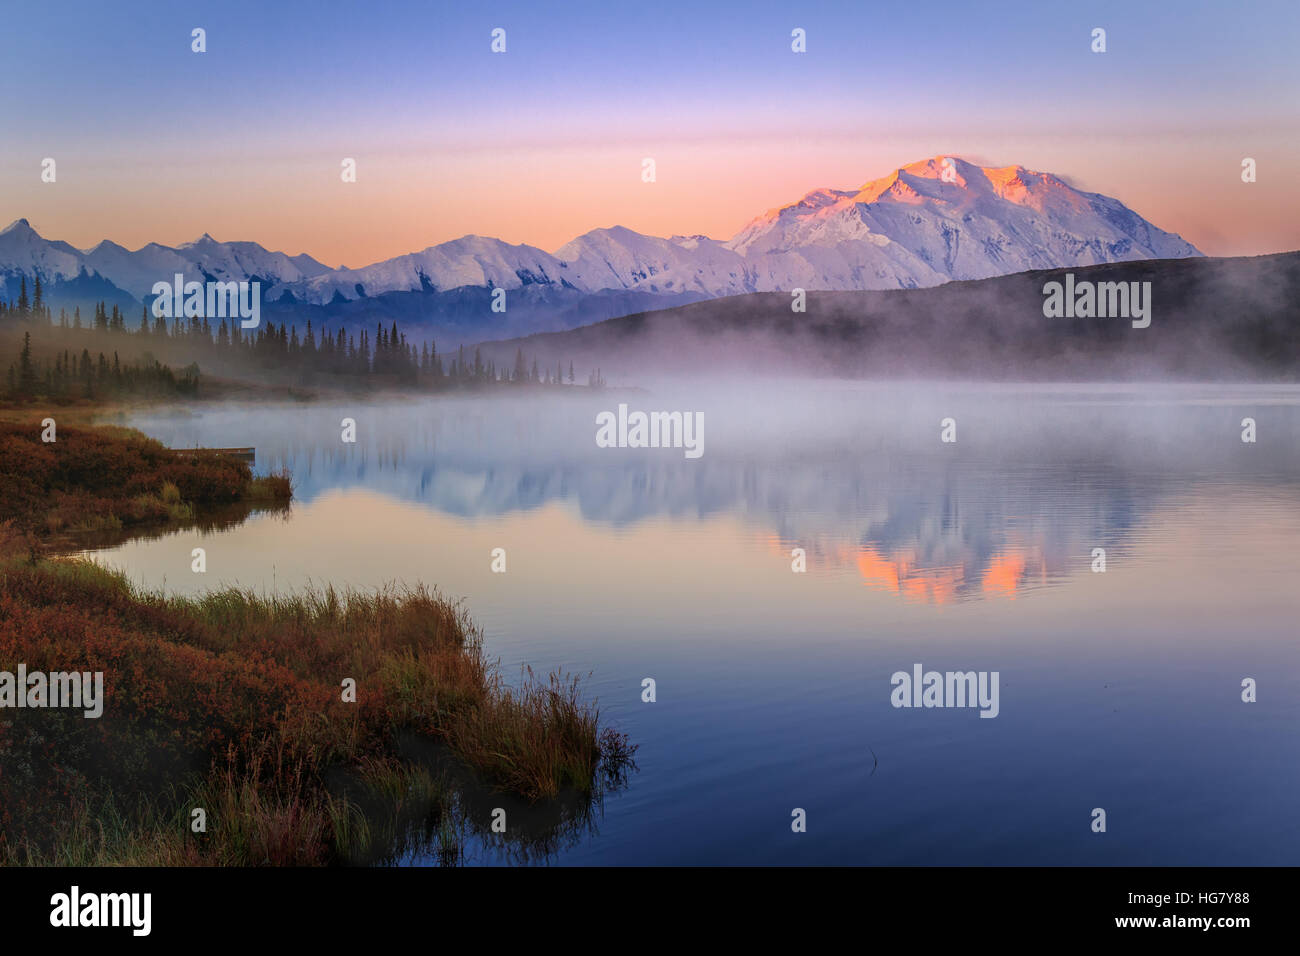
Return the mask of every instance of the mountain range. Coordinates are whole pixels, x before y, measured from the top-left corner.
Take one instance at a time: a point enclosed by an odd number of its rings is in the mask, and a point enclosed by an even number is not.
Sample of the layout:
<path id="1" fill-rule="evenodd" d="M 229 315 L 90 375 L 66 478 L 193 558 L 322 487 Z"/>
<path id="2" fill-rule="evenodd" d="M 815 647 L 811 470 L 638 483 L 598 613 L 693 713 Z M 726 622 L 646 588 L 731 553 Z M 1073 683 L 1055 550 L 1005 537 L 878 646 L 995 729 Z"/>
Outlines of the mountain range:
<path id="1" fill-rule="evenodd" d="M 40 275 L 52 303 L 107 299 L 124 306 L 149 302 L 153 284 L 183 273 L 187 280 L 260 280 L 265 314 L 370 325 L 377 316 L 466 337 L 465 341 L 563 329 L 614 316 L 724 296 L 788 290 L 851 291 L 919 288 L 1032 270 L 1135 260 L 1195 257 L 1202 254 L 1182 237 L 1159 229 L 1114 198 L 1075 189 L 1059 177 L 1018 167 L 982 167 L 957 158 L 936 157 L 908 165 L 853 190 L 820 189 L 756 217 L 726 242 L 702 236 L 653 237 L 619 226 L 591 230 L 554 251 L 472 235 L 360 268 L 330 268 L 309 256 L 270 251 L 255 242 L 219 242 L 208 235 L 174 248 L 152 242 L 133 252 L 107 239 L 85 251 L 41 236 L 22 218 L 0 231 L 0 280 L 12 298 L 19 275 Z M 491 312 L 491 291 L 507 289 L 507 314 Z"/>

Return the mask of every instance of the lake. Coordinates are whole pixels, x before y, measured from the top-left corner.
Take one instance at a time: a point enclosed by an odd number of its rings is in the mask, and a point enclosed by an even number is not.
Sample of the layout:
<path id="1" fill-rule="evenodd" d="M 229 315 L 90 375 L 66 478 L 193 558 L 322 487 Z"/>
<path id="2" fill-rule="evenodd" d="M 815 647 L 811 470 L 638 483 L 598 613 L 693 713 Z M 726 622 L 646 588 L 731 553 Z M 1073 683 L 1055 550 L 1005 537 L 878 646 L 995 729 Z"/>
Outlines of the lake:
<path id="1" fill-rule="evenodd" d="M 1230 386 L 1004 386 L 777 382 L 718 387 L 311 404 L 204 406 L 132 415 L 126 422 L 172 446 L 256 446 L 256 471 L 290 468 L 296 485 L 293 507 L 208 533 L 185 531 L 94 552 L 153 589 L 186 594 L 230 582 L 260 590 L 423 581 L 464 602 L 509 679 L 526 666 L 582 673 L 605 718 L 639 745 L 636 771 L 581 828 L 533 859 L 556 864 L 991 864 L 1294 865 L 1300 858 L 1295 806 L 1300 753 L 1300 388 Z M 703 455 L 691 460 L 678 448 L 597 448 L 596 413 L 631 408 L 703 413 Z M 998 673 L 996 718 L 971 707 L 894 707 L 892 674 L 935 670 Z M 511 853 L 483 838 L 471 846 L 468 863 L 510 863 Z M 191 573 L 191 548 L 206 548 L 208 573 Z M 356 420 L 356 444 L 341 441 L 343 418 Z M 1242 442 L 1243 418 L 1255 420 L 1255 442 Z M 643 679 L 655 680 L 655 702 L 642 702 Z M 1094 808 L 1105 810 L 1106 832 L 1093 832 Z M 506 573 L 491 570 L 496 549 L 505 549 Z M 792 831 L 793 811 L 806 814 L 806 832 Z M 1242 701 L 1245 679 L 1255 681 L 1255 702 Z M 403 862 L 433 862 L 414 851 Z"/>

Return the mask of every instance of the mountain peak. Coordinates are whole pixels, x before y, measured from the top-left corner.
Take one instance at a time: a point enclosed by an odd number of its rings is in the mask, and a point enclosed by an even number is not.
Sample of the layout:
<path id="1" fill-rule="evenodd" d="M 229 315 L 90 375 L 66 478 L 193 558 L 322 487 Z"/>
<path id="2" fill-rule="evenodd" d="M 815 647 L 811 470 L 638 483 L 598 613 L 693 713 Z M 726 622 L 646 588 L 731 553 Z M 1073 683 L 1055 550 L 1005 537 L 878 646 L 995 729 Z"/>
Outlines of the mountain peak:
<path id="1" fill-rule="evenodd" d="M 6 235 L 11 233 L 37 235 L 35 231 L 30 225 L 29 221 L 25 218 L 20 218 L 15 220 L 2 230 L 0 230 L 0 235 Z"/>
<path id="2" fill-rule="evenodd" d="M 866 280 L 876 287 L 923 285 L 954 279 L 981 278 L 1010 271 L 1141 258 L 1171 258 L 1201 254 L 1182 238 L 1158 229 L 1116 200 L 1079 190 L 1054 175 L 1031 170 L 1022 165 L 984 166 L 956 156 L 940 154 L 902 166 L 856 190 L 818 189 L 752 220 L 724 245 L 743 256 L 784 255 L 790 250 L 841 249 L 830 257 L 835 269 L 826 279 L 841 287 Z"/>
<path id="3" fill-rule="evenodd" d="M 102 239 L 92 247 L 84 252 L 88 255 L 104 250 L 125 252 L 129 250 L 119 244 L 107 239 Z"/>

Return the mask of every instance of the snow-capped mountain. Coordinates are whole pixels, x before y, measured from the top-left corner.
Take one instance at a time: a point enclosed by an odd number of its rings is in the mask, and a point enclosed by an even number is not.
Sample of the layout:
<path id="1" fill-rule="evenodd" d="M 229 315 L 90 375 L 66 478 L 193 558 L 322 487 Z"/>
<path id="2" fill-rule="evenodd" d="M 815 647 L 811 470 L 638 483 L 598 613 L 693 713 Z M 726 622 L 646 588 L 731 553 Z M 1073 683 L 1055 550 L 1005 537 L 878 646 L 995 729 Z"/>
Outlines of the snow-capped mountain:
<path id="1" fill-rule="evenodd" d="M 976 279 L 1037 269 L 1153 258 L 1182 258 L 1201 254 L 1181 237 L 1156 228 L 1115 199 L 1073 189 L 1055 176 L 1018 167 L 983 168 L 955 158 L 936 157 L 901 168 L 856 190 L 818 190 L 789 205 L 773 209 L 749 223 L 725 245 L 757 264 L 755 291 L 775 291 L 796 285 L 827 290 L 872 290 L 936 285 L 954 279 Z"/>
<path id="2" fill-rule="evenodd" d="M 151 243 L 133 252 L 107 240 L 86 251 L 42 238 L 21 218 L 0 233 L 0 277 L 38 273 L 49 286 L 79 278 L 101 278 L 143 302 L 155 284 L 181 272 L 189 279 L 261 280 L 263 301 L 322 306 L 398 293 L 446 293 L 452 290 L 539 287 L 577 294 L 616 291 L 699 298 L 798 288 L 835 291 L 915 288 L 1039 269 L 1131 260 L 1196 257 L 1202 254 L 1179 236 L 1157 228 L 1117 200 L 1073 188 L 1055 176 L 1020 167 L 983 168 L 957 158 L 936 157 L 909 165 L 855 189 L 819 189 L 757 217 L 726 242 L 699 236 L 650 237 L 619 226 L 592 230 L 553 252 L 472 235 L 357 269 L 330 269 L 308 256 L 269 251 L 254 242 L 218 242 L 208 236 L 174 248 Z"/>
<path id="3" fill-rule="evenodd" d="M 725 243 L 702 236 L 662 238 L 644 236 L 620 226 L 594 230 L 573 240 L 556 251 L 575 285 L 586 288 L 642 289 L 654 292 L 695 292 L 714 297 L 752 291 L 751 267 L 744 257 L 727 248 Z"/>
<path id="4" fill-rule="evenodd" d="M 65 242 L 46 240 L 39 236 L 26 219 L 18 219 L 0 231 L 0 272 L 39 275 L 46 281 L 55 278 L 73 278 L 81 270 L 84 254 Z"/>
<path id="5" fill-rule="evenodd" d="M 219 279 L 224 281 L 259 279 L 273 287 L 283 287 L 332 270 L 306 255 L 292 256 L 267 250 L 255 242 L 218 242 L 205 234 L 197 240 L 174 248 L 151 242 L 134 252 L 106 239 L 88 250 L 78 250 L 65 242 L 42 239 L 26 219 L 18 219 L 0 232 L 0 274 L 40 275 L 47 286 L 96 274 L 141 302 L 150 295 L 154 284 L 180 272 L 193 280 Z"/>
<path id="6" fill-rule="evenodd" d="M 525 285 L 565 285 L 562 264 L 544 251 L 527 245 L 512 245 L 497 239 L 471 235 L 358 269 L 331 270 L 301 282 L 291 284 L 287 287 L 296 299 L 313 303 L 327 303 L 339 298 L 350 299 L 392 292 L 431 292 L 470 287 L 483 288 L 518 288 Z M 283 289 L 277 288 L 270 293 L 273 300 L 283 294 Z"/>

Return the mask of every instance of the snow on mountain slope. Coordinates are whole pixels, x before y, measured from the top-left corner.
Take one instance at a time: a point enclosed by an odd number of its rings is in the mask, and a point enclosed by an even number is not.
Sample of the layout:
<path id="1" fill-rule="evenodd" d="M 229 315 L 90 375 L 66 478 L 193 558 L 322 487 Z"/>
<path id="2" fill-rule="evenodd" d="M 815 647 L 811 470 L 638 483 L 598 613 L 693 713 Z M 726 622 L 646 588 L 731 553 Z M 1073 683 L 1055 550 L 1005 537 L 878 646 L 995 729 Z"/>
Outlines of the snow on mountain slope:
<path id="1" fill-rule="evenodd" d="M 153 242 L 134 252 L 105 239 L 83 254 L 83 264 L 89 274 L 97 272 L 138 299 L 150 295 L 153 285 L 160 281 L 171 281 L 170 277 L 178 273 L 186 274 L 194 272 L 194 263 L 173 249 Z"/>
<path id="2" fill-rule="evenodd" d="M 47 282 L 54 279 L 71 279 L 78 275 L 82 264 L 80 252 L 65 242 L 44 240 L 30 225 L 26 218 L 16 220 L 0 232 L 0 273 L 20 273 L 30 276 L 38 274 Z"/>
<path id="3" fill-rule="evenodd" d="M 279 252 L 270 252 L 255 242 L 218 242 L 207 236 L 173 249 L 153 242 L 134 252 L 106 239 L 88 250 L 78 250 L 65 242 L 45 240 L 34 231 L 26 219 L 19 219 L 0 232 L 0 275 L 40 275 L 47 284 L 60 280 L 71 280 L 82 274 L 97 274 L 142 302 L 156 282 L 171 282 L 174 275 L 181 272 L 188 280 L 205 281 L 208 277 L 225 281 L 259 279 L 273 288 L 329 272 L 328 267 L 305 255 L 291 257 Z"/>
<path id="4" fill-rule="evenodd" d="M 324 304 L 338 296 L 349 299 L 395 291 L 440 291 L 464 287 L 515 288 L 534 283 L 564 285 L 564 269 L 557 259 L 544 251 L 527 245 L 512 245 L 497 239 L 475 236 L 466 237 L 361 268 L 334 270 L 289 287 L 297 299 Z"/>
<path id="5" fill-rule="evenodd" d="M 1035 269 L 1149 258 L 1179 258 L 1201 254 L 1179 236 L 1158 229 L 1114 199 L 1073 189 L 1056 177 L 1019 167 L 984 168 L 953 158 L 949 183 L 944 181 L 944 157 L 937 157 L 906 166 L 857 190 L 819 190 L 751 221 L 725 245 L 752 260 L 771 259 L 767 275 L 775 288 L 786 288 L 795 278 L 822 283 L 812 287 L 839 290 L 926 286 L 953 279 L 974 279 Z M 813 263 L 816 273 L 810 276 L 802 263 Z"/>
<path id="6" fill-rule="evenodd" d="M 1180 237 L 1159 229 L 1115 199 L 1074 189 L 1057 177 L 1016 166 L 994 168 L 940 156 L 913 163 L 855 189 L 819 189 L 755 218 L 726 242 L 699 236 L 650 237 L 620 226 L 591 230 L 551 254 L 539 248 L 472 235 L 357 269 L 330 269 L 308 256 L 271 252 L 254 242 L 219 242 L 206 235 L 174 249 L 152 243 L 134 252 L 106 241 L 82 253 L 65 243 L 45 241 L 20 219 L 0 234 L 0 275 L 38 272 L 48 278 L 72 278 L 84 268 L 143 300 L 154 284 L 182 271 L 188 279 L 260 279 L 269 302 L 289 296 L 302 303 L 325 304 L 394 292 L 446 291 L 463 288 L 518 288 L 532 284 L 591 292 L 607 290 L 714 296 L 789 289 L 836 290 L 914 288 L 1031 270 L 1129 260 L 1199 256 L 1199 251 Z"/>
<path id="7" fill-rule="evenodd" d="M 723 243 L 702 236 L 662 238 L 645 236 L 621 226 L 591 230 L 557 250 L 556 256 L 567 264 L 570 281 L 583 289 L 641 289 L 654 292 L 700 292 L 710 296 L 737 294 L 751 290 L 745 258 L 726 248 Z"/>
<path id="8" fill-rule="evenodd" d="M 179 246 L 175 252 L 191 262 L 206 275 L 222 281 L 241 280 L 256 278 L 273 285 L 295 283 L 332 270 L 308 256 L 291 257 L 281 252 L 271 252 L 255 242 L 218 242 L 206 233 L 197 240 Z"/>

